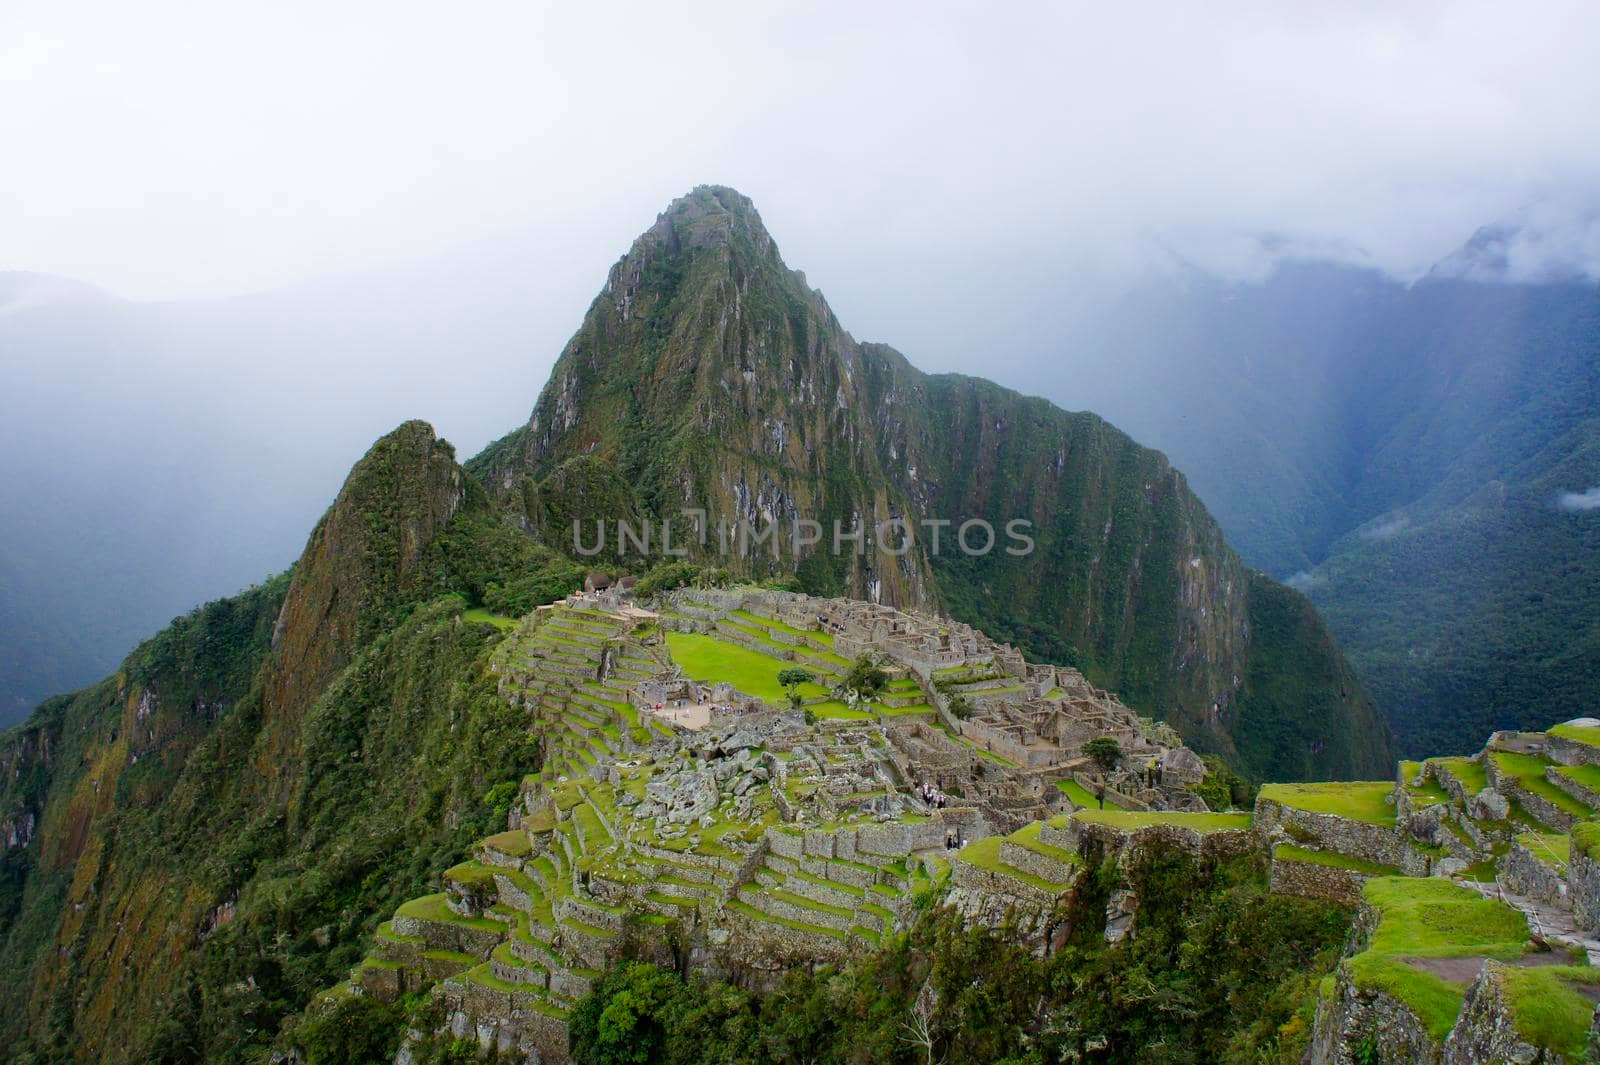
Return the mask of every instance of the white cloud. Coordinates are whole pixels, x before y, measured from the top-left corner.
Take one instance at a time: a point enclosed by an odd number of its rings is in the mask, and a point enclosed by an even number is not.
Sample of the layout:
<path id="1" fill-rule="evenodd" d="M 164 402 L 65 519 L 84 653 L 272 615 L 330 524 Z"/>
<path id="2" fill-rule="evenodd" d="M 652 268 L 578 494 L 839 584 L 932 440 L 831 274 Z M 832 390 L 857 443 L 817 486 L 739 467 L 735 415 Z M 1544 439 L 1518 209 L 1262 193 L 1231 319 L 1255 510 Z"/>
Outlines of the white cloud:
<path id="1" fill-rule="evenodd" d="M 1561 509 L 1571 512 L 1584 512 L 1600 510 L 1600 486 L 1594 486 L 1582 492 L 1570 492 L 1564 493 L 1559 497 L 1557 504 Z"/>
<path id="2" fill-rule="evenodd" d="M 1410 526 L 1410 520 L 1403 515 L 1397 515 L 1381 519 L 1360 529 L 1357 533 L 1361 539 L 1371 542 L 1388 540 L 1398 535 Z"/>
<path id="3" fill-rule="evenodd" d="M 202 4 L 170 0 L 120 6 L 92 0 L 17 0 L 0 10 L 0 142 L 7 147 L 0 202 L 0 267 L 55 271 L 137 297 L 237 291 L 401 257 L 513 225 L 567 228 L 614 256 L 667 200 L 702 180 L 730 183 L 756 198 L 793 261 L 846 304 L 871 304 L 865 283 L 897 272 L 933 299 L 995 264 L 1104 265 L 1144 236 L 1258 270 L 1237 235 L 1267 233 L 1296 247 L 1343 248 L 1404 276 L 1422 271 L 1480 226 L 1526 204 L 1600 188 L 1600 23 L 1589 0 L 1448 3 L 1039 5 L 997 12 L 957 3 L 759 5 L 713 0 L 688 17 L 672 5 L 628 3 L 552 7 L 486 0 L 449 6 L 402 2 Z M 561 264 L 529 264 L 529 285 Z"/>

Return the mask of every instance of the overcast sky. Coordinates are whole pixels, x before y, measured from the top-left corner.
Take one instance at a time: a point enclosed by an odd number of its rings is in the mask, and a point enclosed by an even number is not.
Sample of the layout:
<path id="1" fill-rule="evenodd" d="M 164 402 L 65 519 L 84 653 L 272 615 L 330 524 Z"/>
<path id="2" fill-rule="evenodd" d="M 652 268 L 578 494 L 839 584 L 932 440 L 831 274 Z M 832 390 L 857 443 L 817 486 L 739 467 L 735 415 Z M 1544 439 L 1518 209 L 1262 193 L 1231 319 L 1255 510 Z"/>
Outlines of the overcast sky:
<path id="1" fill-rule="evenodd" d="M 138 299 L 246 292 L 472 244 L 512 230 L 562 253 L 526 266 L 532 284 L 549 272 L 581 272 L 585 292 L 669 198 L 700 182 L 730 183 L 754 198 L 791 261 L 829 294 L 847 324 L 908 296 L 871 291 L 885 276 L 913 276 L 934 300 L 966 288 L 967 275 L 1022 261 L 1124 263 L 1156 238 L 1199 258 L 1245 270 L 1261 233 L 1414 274 L 1459 244 L 1477 225 L 1541 202 L 1583 209 L 1600 173 L 1600 9 L 1591 1 L 1036 4 L 997 13 L 984 4 L 627 3 L 199 2 L 9 0 L 0 7 L 0 267 L 63 273 Z"/>

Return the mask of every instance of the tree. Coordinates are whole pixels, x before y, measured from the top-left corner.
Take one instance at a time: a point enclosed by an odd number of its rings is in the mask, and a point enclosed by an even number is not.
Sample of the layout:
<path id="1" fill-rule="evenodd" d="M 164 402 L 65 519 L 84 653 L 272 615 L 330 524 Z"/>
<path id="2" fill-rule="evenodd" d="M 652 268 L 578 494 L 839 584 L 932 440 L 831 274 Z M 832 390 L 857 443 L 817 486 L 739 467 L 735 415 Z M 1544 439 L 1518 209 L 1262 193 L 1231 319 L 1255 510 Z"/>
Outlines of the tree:
<path id="1" fill-rule="evenodd" d="M 1093 759 L 1103 772 L 1109 772 L 1115 769 L 1123 758 L 1123 753 L 1119 743 L 1114 737 L 1102 736 L 1086 742 L 1082 749 L 1084 754 Z"/>
<path id="2" fill-rule="evenodd" d="M 802 704 L 803 700 L 798 690 L 800 686 L 814 682 L 816 678 L 810 671 L 797 667 L 788 667 L 779 671 L 777 677 L 778 683 L 786 689 L 791 705 L 798 709 Z"/>
<path id="3" fill-rule="evenodd" d="M 877 694 L 888 681 L 888 675 L 871 653 L 863 653 L 853 663 L 842 684 L 843 687 L 856 690 L 863 698 L 869 698 Z"/>

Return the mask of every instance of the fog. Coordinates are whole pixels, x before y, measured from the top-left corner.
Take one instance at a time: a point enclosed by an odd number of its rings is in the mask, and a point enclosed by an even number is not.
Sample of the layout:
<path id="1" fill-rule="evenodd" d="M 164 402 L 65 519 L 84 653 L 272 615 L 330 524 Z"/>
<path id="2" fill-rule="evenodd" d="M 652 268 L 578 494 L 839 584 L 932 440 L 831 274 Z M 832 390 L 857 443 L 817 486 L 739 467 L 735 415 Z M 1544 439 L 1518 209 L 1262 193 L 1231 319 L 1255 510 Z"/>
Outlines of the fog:
<path id="1" fill-rule="evenodd" d="M 0 10 L 0 268 L 30 275 L 0 277 L 0 472 L 7 495 L 0 551 L 0 705 L 89 680 L 173 613 L 288 565 L 350 464 L 373 438 L 409 416 L 429 419 L 467 455 L 520 422 L 611 263 L 670 200 L 702 181 L 730 184 L 753 197 L 791 266 L 803 269 L 856 337 L 893 343 L 925 369 L 979 372 L 1074 407 L 1124 403 L 1111 416 L 1156 425 L 1091 338 L 1098 308 L 1125 291 L 1190 272 L 1260 281 L 1287 259 L 1329 259 L 1409 281 L 1434 270 L 1517 281 L 1599 273 L 1600 19 L 1588 3 L 1069 4 L 994 13 L 969 4 L 606 5 L 591 11 L 512 3 L 128 4 L 20 0 Z M 1454 257 L 1483 226 L 1498 226 L 1491 253 Z"/>

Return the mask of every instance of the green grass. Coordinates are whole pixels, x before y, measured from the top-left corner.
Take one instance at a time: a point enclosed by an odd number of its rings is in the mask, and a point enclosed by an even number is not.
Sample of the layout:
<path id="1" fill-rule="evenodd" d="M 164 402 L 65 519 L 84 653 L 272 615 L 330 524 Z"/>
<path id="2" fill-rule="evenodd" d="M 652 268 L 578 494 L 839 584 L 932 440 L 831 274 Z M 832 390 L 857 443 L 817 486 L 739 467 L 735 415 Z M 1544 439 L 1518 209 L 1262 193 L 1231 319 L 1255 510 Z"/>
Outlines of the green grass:
<path id="1" fill-rule="evenodd" d="M 1043 822 L 1033 822 L 1011 834 L 1007 839 L 1016 844 L 1036 853 L 1070 865 L 1081 865 L 1081 860 L 1076 853 L 1041 841 L 1039 837 L 1043 826 Z"/>
<path id="2" fill-rule="evenodd" d="M 1332 868 L 1347 870 L 1371 876 L 1399 876 L 1401 871 L 1393 867 L 1367 861 L 1332 852 L 1311 850 L 1291 845 L 1278 845 L 1272 854 L 1275 860 L 1308 862 Z"/>
<path id="3" fill-rule="evenodd" d="M 1465 757 L 1445 757 L 1429 759 L 1429 763 L 1444 769 L 1461 784 L 1467 795 L 1476 795 L 1488 786 L 1486 771 L 1482 765 L 1473 759 Z"/>
<path id="4" fill-rule="evenodd" d="M 1593 861 L 1600 861 L 1600 823 L 1587 822 L 1574 825 L 1570 831 L 1571 846 L 1586 857 Z"/>
<path id="5" fill-rule="evenodd" d="M 481 890 L 493 890 L 494 885 L 492 869 L 475 860 L 469 860 L 450 868 L 443 873 L 443 879 Z"/>
<path id="6" fill-rule="evenodd" d="M 1466 984 L 1448 981 L 1406 963 L 1406 958 L 1485 957 L 1504 960 L 1520 956 L 1529 946 L 1526 919 L 1513 909 L 1441 878 L 1377 877 L 1366 882 L 1362 896 L 1380 915 L 1368 949 L 1350 960 L 1350 971 L 1359 987 L 1386 992 L 1416 1012 L 1435 1039 L 1443 1039 L 1454 1024 L 1461 1007 Z"/>
<path id="7" fill-rule="evenodd" d="M 1567 766 L 1558 766 L 1555 771 L 1561 775 L 1592 791 L 1600 792 L 1600 766 L 1588 764 Z"/>
<path id="8" fill-rule="evenodd" d="M 670 655 L 689 678 L 704 682 L 725 681 L 739 691 L 777 706 L 788 706 L 788 693 L 777 681 L 777 673 L 796 664 L 706 634 L 667 632 L 666 637 Z M 800 685 L 799 692 L 805 699 L 828 695 L 828 689 L 816 684 Z M 820 715 L 820 707 L 812 706 Z"/>
<path id="9" fill-rule="evenodd" d="M 1274 784 L 1263 785 L 1258 797 L 1277 802 L 1283 806 L 1306 812 L 1337 815 L 1348 819 L 1386 826 L 1395 825 L 1397 815 L 1392 805 L 1386 801 L 1392 795 L 1395 785 L 1391 780 L 1370 782 L 1345 782 Z"/>
<path id="10" fill-rule="evenodd" d="M 957 860 L 995 874 L 1019 880 L 1050 894 L 1059 894 L 1069 890 L 1070 885 L 1057 883 L 1005 864 L 999 857 L 1000 846 L 1005 837 L 991 836 L 967 845 L 954 854 Z"/>
<path id="11" fill-rule="evenodd" d="M 921 703 L 902 707 L 895 707 L 879 704 L 875 706 L 877 712 L 887 717 L 911 716 L 920 715 L 930 715 L 935 713 L 935 707 L 925 703 Z"/>
<path id="12" fill-rule="evenodd" d="M 733 612 L 733 616 L 747 622 L 800 637 L 814 639 L 831 647 L 834 640 L 833 634 L 814 629 L 802 629 L 772 618 L 765 617 L 739 608 Z"/>
<path id="13" fill-rule="evenodd" d="M 1564 875 L 1570 859 L 1571 838 L 1564 834 L 1548 834 L 1526 833 L 1516 836 L 1516 842 L 1532 853 L 1542 862 Z"/>
<path id="14" fill-rule="evenodd" d="M 1552 966 L 1548 967 L 1508 967 L 1502 974 L 1505 997 L 1512 1011 L 1514 1025 L 1524 1040 L 1538 1048 L 1554 1051 L 1572 1062 L 1584 1060 L 1589 1028 L 1595 1007 L 1593 1001 L 1573 988 L 1574 983 L 1592 986 L 1600 983 L 1600 969 L 1584 966 Z"/>
<path id="15" fill-rule="evenodd" d="M 526 833 L 520 830 L 512 830 L 488 837 L 482 841 L 482 845 L 515 857 L 527 857 L 531 852 L 531 845 Z"/>
<path id="16" fill-rule="evenodd" d="M 1154 825 L 1168 825 L 1190 829 L 1203 833 L 1219 831 L 1248 829 L 1252 822 L 1252 815 L 1247 813 L 1189 813 L 1154 811 L 1147 812 L 1087 809 L 1075 812 L 1070 816 L 1084 823 L 1103 824 L 1115 828 L 1131 831 Z"/>
<path id="17" fill-rule="evenodd" d="M 1401 762 L 1400 767 L 1400 776 L 1413 809 L 1421 809 L 1450 802 L 1450 796 L 1436 779 L 1430 777 L 1420 784 L 1412 784 L 1421 770 L 1421 762 Z"/>
<path id="18" fill-rule="evenodd" d="M 1572 726 L 1563 724 L 1552 727 L 1548 731 L 1549 735 L 1558 737 L 1591 746 L 1600 746 L 1600 728 L 1594 727 Z"/>
<path id="19" fill-rule="evenodd" d="M 450 909 L 443 892 L 411 900 L 401 905 L 395 913 L 399 916 L 449 924 L 461 925 L 477 929 L 499 931 L 504 927 L 500 922 L 484 917 L 465 917 Z"/>
<path id="20" fill-rule="evenodd" d="M 817 718 L 825 720 L 871 720 L 875 715 L 869 710 L 861 708 L 851 708 L 845 704 L 836 700 L 829 700 L 818 703 L 808 704 L 806 709 L 812 712 Z"/>
<path id="21" fill-rule="evenodd" d="M 514 618 L 493 614 L 482 608 L 472 608 L 464 611 L 463 618 L 466 622 L 489 624 L 502 631 L 508 630 L 516 627 L 518 620 Z"/>
<path id="22" fill-rule="evenodd" d="M 1069 798 L 1076 805 L 1092 809 L 1098 808 L 1099 804 L 1092 793 L 1072 779 L 1065 779 L 1056 782 L 1057 788 Z M 1121 810 L 1120 806 L 1108 797 L 1105 802 L 1105 809 L 1110 810 Z"/>
<path id="23" fill-rule="evenodd" d="M 1492 753 L 1496 766 L 1503 775 L 1512 777 L 1523 789 L 1576 818 L 1585 820 L 1594 816 L 1595 811 L 1548 781 L 1544 774 L 1549 762 L 1534 756 L 1511 752 L 1498 751 Z"/>

